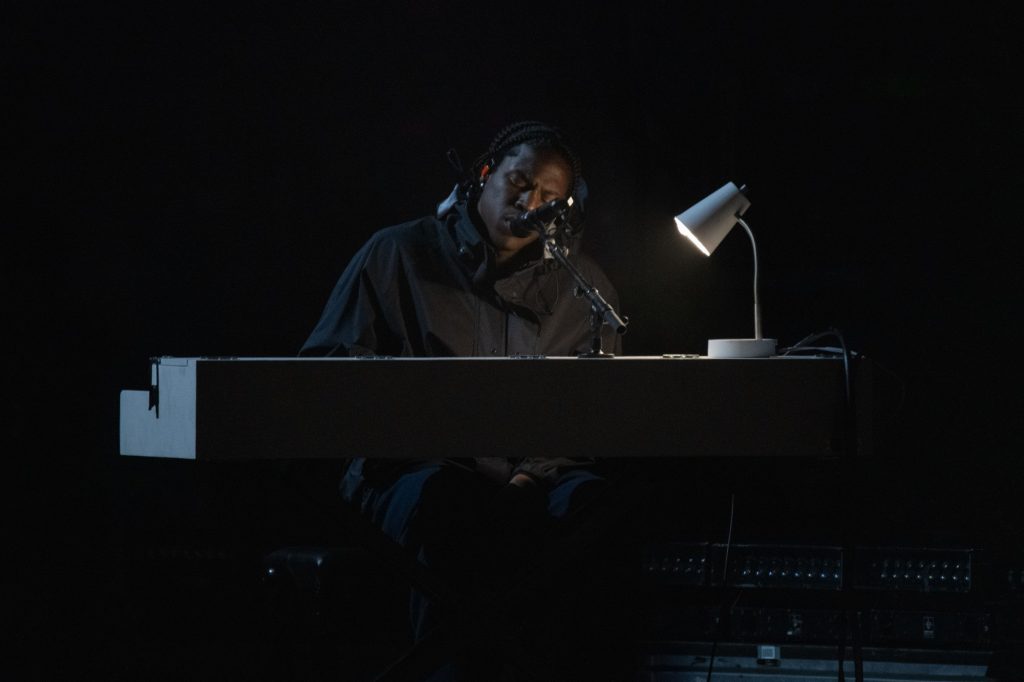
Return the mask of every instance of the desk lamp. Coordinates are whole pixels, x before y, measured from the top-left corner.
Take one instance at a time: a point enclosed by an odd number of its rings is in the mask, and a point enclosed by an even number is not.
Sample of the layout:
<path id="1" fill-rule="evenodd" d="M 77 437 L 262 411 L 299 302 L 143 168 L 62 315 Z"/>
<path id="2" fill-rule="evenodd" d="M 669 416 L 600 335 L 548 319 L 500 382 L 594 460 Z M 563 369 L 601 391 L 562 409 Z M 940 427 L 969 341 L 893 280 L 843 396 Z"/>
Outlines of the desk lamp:
<path id="1" fill-rule="evenodd" d="M 754 265 L 753 290 L 754 294 L 754 339 L 712 339 L 708 341 L 708 356 L 712 358 L 745 358 L 768 357 L 774 354 L 777 340 L 762 338 L 760 305 L 758 294 L 758 265 L 756 243 L 751 229 L 741 217 L 751 204 L 744 193 L 746 186 L 739 188 L 733 183 L 729 182 L 674 218 L 680 234 L 688 238 L 704 255 L 709 256 L 737 223 L 743 226 L 750 238 L 753 249 Z"/>

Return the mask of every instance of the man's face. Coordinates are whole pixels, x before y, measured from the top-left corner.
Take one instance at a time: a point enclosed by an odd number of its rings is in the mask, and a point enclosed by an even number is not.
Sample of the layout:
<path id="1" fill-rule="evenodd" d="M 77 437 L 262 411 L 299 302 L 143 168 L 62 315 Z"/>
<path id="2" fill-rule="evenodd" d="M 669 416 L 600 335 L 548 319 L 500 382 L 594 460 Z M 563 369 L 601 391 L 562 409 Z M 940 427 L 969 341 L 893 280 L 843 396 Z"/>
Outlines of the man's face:
<path id="1" fill-rule="evenodd" d="M 488 236 L 497 253 L 499 263 L 503 262 L 539 238 L 539 234 L 533 231 L 525 237 L 515 237 L 510 228 L 511 221 L 525 211 L 531 210 L 552 199 L 569 197 L 572 173 L 570 166 L 557 151 L 543 149 L 537 150 L 527 145 L 521 145 L 510 151 L 487 177 L 478 204 L 478 211 L 486 227 Z"/>

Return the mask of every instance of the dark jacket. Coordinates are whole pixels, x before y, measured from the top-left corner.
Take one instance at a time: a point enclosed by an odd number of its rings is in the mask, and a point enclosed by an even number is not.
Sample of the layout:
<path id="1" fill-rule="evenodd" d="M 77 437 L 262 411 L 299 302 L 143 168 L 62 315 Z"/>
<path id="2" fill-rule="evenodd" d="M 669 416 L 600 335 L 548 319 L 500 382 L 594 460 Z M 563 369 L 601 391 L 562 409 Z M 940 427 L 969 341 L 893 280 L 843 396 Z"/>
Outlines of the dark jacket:
<path id="1" fill-rule="evenodd" d="M 299 353 L 306 356 L 369 355 L 427 357 L 504 356 L 519 355 L 572 356 L 591 349 L 590 303 L 574 295 L 575 283 L 570 273 L 550 259 L 542 258 L 538 243 L 537 258 L 501 280 L 496 277 L 495 253 L 476 227 L 465 203 L 456 204 L 443 218 L 428 217 L 381 230 L 372 236 L 354 257 L 335 286 L 318 324 Z M 555 480 L 561 467 L 578 465 L 579 460 L 549 458 L 508 463 L 508 470 L 525 472 L 544 484 Z M 616 309 L 617 296 L 609 281 L 592 260 L 576 252 L 570 254 L 582 273 Z M 606 326 L 601 334 L 605 351 L 620 353 L 620 338 Z M 487 456 L 483 453 L 453 453 L 453 457 Z M 394 462 L 377 464 L 379 470 L 394 469 Z"/>

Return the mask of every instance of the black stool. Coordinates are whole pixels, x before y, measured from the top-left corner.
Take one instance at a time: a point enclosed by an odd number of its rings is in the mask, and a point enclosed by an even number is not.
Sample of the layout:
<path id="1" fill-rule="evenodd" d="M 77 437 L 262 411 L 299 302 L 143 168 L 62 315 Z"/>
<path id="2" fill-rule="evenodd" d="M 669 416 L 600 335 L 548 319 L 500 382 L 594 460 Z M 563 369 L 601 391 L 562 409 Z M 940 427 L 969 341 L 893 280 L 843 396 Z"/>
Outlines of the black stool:
<path id="1" fill-rule="evenodd" d="M 605 532 L 610 520 L 635 503 L 635 489 L 628 485 L 605 491 L 585 509 L 565 521 L 565 533 L 525 582 L 535 585 L 527 591 L 513 585 L 497 594 L 465 597 L 350 506 L 341 515 L 347 538 L 356 544 L 344 547 L 288 547 L 266 555 L 264 580 L 281 639 L 294 666 L 283 676 L 317 679 L 376 680 L 380 682 L 412 682 L 424 678 L 439 665 L 467 647 L 485 646 L 502 659 L 514 662 L 514 679 L 544 680 L 576 679 L 551 661 L 531 639 L 531 624 L 549 617 L 566 599 L 566 592 L 589 591 L 588 598 L 604 589 L 600 585 L 586 586 L 588 569 L 580 564 L 581 558 L 609 540 Z M 413 643 L 409 623 L 409 590 L 412 586 L 439 604 L 447 616 L 424 640 Z M 567 574 L 576 576 L 568 583 L 561 582 Z M 619 671 L 606 679 L 623 679 Z"/>
<path id="2" fill-rule="evenodd" d="M 372 680 L 411 645 L 408 617 L 408 586 L 371 553 L 358 546 L 336 547 L 286 547 L 272 551 L 264 557 L 262 578 L 268 623 L 268 643 L 277 650 L 272 658 L 280 669 L 268 670 L 268 678 L 315 680 Z"/>

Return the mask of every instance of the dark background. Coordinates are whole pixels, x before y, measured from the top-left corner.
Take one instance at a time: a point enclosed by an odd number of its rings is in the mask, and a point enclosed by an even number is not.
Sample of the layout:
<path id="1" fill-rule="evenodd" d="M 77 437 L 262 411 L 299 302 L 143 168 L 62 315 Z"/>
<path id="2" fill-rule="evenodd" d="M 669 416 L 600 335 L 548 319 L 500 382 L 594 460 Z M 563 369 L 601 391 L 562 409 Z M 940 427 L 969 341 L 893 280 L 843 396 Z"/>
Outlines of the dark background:
<path id="1" fill-rule="evenodd" d="M 279 541 L 316 540 L 321 528 L 282 516 L 264 469 L 208 472 L 191 463 L 121 460 L 117 451 L 118 390 L 145 387 L 151 355 L 285 356 L 298 351 L 349 256 L 375 229 L 430 213 L 454 183 L 444 153 L 453 146 L 468 164 L 509 121 L 536 117 L 564 127 L 576 142 L 590 188 L 586 245 L 616 283 L 629 324 L 627 354 L 704 353 L 707 338 L 750 336 L 750 248 L 739 229 L 707 260 L 678 238 L 671 217 L 728 180 L 748 184 L 753 205 L 746 216 L 758 239 L 765 332 L 784 346 L 831 327 L 883 369 L 887 387 L 877 458 L 863 465 L 857 484 L 864 536 L 880 540 L 1011 548 L 1020 546 L 1019 362 L 1021 146 L 1020 26 L 1007 3 L 638 3 L 567 6 L 439 3 L 433 6 L 316 2 L 297 7 L 208 5 L 69 7 L 47 4 L 13 13 L 5 27 L 10 189 L 6 251 L 13 395 L 8 408 L 13 495 L 7 496 L 19 579 L 8 585 L 32 641 L 88 644 L 55 660 L 117 671 L 169 653 L 157 636 L 138 635 L 162 617 L 187 619 L 175 582 L 159 572 L 160 556 L 208 562 Z M 797 468 L 777 477 L 793 518 L 774 527 L 775 538 L 798 532 L 802 494 L 822 505 L 821 483 Z M 715 482 L 713 465 L 700 474 L 715 493 L 740 485 L 735 468 Z M 763 489 L 740 502 L 756 517 L 777 497 Z M 204 593 L 200 621 L 217 612 Z"/>

